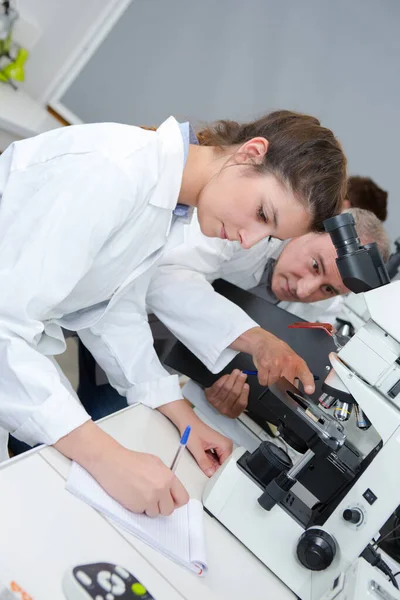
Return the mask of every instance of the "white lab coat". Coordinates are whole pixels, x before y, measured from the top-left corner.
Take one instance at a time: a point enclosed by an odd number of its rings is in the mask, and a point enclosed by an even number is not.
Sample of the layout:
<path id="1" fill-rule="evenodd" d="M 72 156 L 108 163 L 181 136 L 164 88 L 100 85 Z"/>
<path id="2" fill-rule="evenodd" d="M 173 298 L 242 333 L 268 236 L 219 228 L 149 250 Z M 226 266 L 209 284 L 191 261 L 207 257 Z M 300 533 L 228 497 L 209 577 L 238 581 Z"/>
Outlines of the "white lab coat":
<path id="1" fill-rule="evenodd" d="M 220 372 L 238 353 L 229 348 L 230 344 L 246 331 L 259 325 L 236 305 L 214 291 L 211 284 L 215 279 L 222 278 L 244 289 L 250 289 L 258 284 L 263 273 L 268 258 L 276 258 L 282 245 L 281 241 L 264 239 L 248 250 L 244 250 L 237 242 L 205 237 L 202 233 L 195 213 L 190 224 L 185 226 L 184 243 L 164 253 L 153 273 L 147 294 L 147 307 L 149 312 L 153 312 L 168 328 L 182 342 L 214 373 Z"/>
<path id="2" fill-rule="evenodd" d="M 334 296 L 334 297 L 316 302 L 307 303 L 295 302 L 287 302 L 285 301 L 279 302 L 278 306 L 297 316 L 298 316 L 310 322 L 326 322 L 334 325 L 336 324 L 336 320 L 341 314 L 344 300 L 344 296 Z"/>
<path id="3" fill-rule="evenodd" d="M 218 373 L 236 356 L 237 352 L 229 348 L 230 344 L 246 331 L 259 325 L 240 308 L 213 290 L 212 282 L 220 277 L 244 289 L 250 289 L 258 285 L 269 259 L 278 259 L 286 243 L 279 240 L 266 238 L 248 250 L 244 250 L 237 242 L 205 237 L 201 232 L 195 211 L 191 223 L 184 227 L 184 243 L 164 252 L 153 273 L 147 294 L 147 309 L 158 317 L 178 339 L 184 343 L 206 366 L 211 372 Z M 329 313 L 329 309 L 335 302 L 335 298 L 308 304 L 289 302 L 279 302 L 278 306 L 309 321 L 321 320 L 321 316 L 333 321 L 336 310 Z"/>
<path id="4" fill-rule="evenodd" d="M 178 377 L 169 375 L 162 367 L 156 356 L 145 310 L 145 296 L 151 272 L 165 245 L 179 243 L 183 225 L 177 222 L 171 227 L 183 171 L 183 143 L 178 123 L 171 117 L 155 132 L 118 124 L 97 124 L 63 128 L 13 144 L 0 158 L 0 426 L 31 445 L 40 442 L 52 444 L 90 418 L 64 382 L 54 364 L 47 356 L 64 352 L 65 342 L 61 328 L 76 330 L 118 391 L 126 397 L 128 402 L 141 401 L 153 407 L 181 398 Z"/>

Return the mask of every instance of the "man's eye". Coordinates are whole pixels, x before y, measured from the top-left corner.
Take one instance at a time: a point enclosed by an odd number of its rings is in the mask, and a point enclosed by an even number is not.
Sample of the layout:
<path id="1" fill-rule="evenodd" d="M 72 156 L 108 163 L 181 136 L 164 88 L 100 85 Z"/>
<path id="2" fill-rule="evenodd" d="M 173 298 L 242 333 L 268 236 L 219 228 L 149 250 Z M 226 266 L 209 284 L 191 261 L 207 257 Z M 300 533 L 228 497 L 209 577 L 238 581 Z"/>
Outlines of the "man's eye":
<path id="1" fill-rule="evenodd" d="M 331 296 L 335 296 L 336 294 L 335 290 L 330 286 L 328 285 L 324 286 L 323 285 L 323 290 L 326 295 Z"/>
<path id="2" fill-rule="evenodd" d="M 314 259 L 312 259 L 312 266 L 313 270 L 315 270 L 318 274 L 319 272 L 319 267 L 318 262 Z"/>
<path id="3" fill-rule="evenodd" d="M 260 206 L 258 210 L 258 216 L 264 223 L 268 223 L 268 219 L 264 212 L 264 210 L 263 206 Z"/>

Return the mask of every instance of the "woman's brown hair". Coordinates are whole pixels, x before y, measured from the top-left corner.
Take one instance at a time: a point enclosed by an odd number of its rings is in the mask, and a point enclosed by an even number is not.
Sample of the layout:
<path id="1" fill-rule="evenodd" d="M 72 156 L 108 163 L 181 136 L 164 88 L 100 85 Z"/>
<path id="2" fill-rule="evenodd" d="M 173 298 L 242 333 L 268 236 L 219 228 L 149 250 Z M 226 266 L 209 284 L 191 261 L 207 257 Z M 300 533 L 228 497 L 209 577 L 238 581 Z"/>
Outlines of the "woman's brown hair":
<path id="1" fill-rule="evenodd" d="M 196 134 L 200 145 L 217 147 L 221 148 L 239 146 L 256 137 L 263 137 L 269 141 L 268 150 L 262 163 L 252 165 L 251 170 L 260 173 L 271 173 L 284 185 L 294 193 L 298 200 L 306 205 L 312 216 L 311 230 L 324 231 L 323 222 L 341 211 L 346 192 L 346 159 L 340 144 L 331 131 L 321 125 L 318 118 L 286 110 L 279 110 L 266 115 L 253 122 L 242 124 L 233 121 L 221 120 L 212 125 L 206 127 Z"/>

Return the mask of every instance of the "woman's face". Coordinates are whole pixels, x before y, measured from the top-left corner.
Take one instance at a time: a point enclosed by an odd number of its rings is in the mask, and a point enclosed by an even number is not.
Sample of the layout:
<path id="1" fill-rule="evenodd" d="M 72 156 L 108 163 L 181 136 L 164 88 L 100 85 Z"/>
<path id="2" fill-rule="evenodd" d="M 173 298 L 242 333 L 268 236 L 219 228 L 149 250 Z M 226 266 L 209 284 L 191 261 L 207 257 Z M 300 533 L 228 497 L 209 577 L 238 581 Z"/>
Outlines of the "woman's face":
<path id="1" fill-rule="evenodd" d="M 271 236 L 282 239 L 286 239 L 300 236 L 308 232 L 311 224 L 311 217 L 303 204 L 299 202 L 291 191 L 281 184 L 275 176 L 271 174 L 252 173 L 248 166 L 241 164 L 232 164 L 225 167 L 204 186 L 198 197 L 197 207 L 199 223 L 203 234 L 209 237 L 217 237 L 239 242 L 243 248 L 248 249 L 265 237 Z"/>

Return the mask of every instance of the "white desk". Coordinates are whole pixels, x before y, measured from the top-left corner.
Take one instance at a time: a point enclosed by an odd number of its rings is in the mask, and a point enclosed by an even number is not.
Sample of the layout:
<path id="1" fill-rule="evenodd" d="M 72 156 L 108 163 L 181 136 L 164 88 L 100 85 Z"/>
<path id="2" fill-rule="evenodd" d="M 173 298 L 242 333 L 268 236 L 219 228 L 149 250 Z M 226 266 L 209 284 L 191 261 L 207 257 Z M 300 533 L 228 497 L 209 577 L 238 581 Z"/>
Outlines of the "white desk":
<path id="1" fill-rule="evenodd" d="M 114 524 L 110 525 L 145 559 L 177 590 L 188 600 L 220 599 L 241 600 L 245 597 L 255 600 L 264 600 L 268 597 L 277 600 L 287 600 L 295 598 L 294 594 L 238 541 L 214 519 L 205 514 L 206 537 L 209 571 L 205 577 L 201 578 L 174 563 Z M 103 420 L 101 426 L 121 443 L 131 449 L 153 453 L 162 458 L 167 464 L 171 461 L 177 446 L 179 438 L 175 427 L 159 413 L 142 406 L 135 406 L 124 410 Z M 189 453 L 185 453 L 179 465 L 177 473 L 192 497 L 200 499 L 207 478 L 199 469 Z M 52 448 L 46 448 L 40 451 L 40 455 L 65 479 L 68 473 L 69 461 Z M 165 598 L 162 594 L 158 596 L 154 587 L 154 594 L 158 600 Z"/>
<path id="2" fill-rule="evenodd" d="M 11 86 L 0 83 L 0 151 L 3 151 L 11 142 L 28 137 L 62 126 L 44 107 L 40 105 L 22 90 L 14 90 Z"/>
<path id="3" fill-rule="evenodd" d="M 0 581 L 8 587 L 13 580 L 36 600 L 66 600 L 62 591 L 62 580 L 66 570 L 75 565 L 103 561 L 117 563 L 126 567 L 142 581 L 157 599 L 184 600 L 183 596 L 127 541 L 97 512 L 66 491 L 64 479 L 43 459 L 40 452 L 32 451 L 25 455 L 3 464 L 0 469 L 0 529 L 1 533 L 0 556 Z"/>

